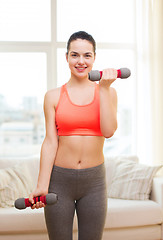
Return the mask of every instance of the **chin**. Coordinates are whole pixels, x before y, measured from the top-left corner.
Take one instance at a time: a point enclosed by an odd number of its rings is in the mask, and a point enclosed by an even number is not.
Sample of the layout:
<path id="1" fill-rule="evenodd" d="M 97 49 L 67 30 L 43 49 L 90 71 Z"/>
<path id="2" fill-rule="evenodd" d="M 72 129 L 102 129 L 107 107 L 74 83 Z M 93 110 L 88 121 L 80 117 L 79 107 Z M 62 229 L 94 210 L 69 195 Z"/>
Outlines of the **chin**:
<path id="1" fill-rule="evenodd" d="M 75 78 L 81 79 L 88 78 L 88 73 L 72 73 Z"/>
<path id="2" fill-rule="evenodd" d="M 80 79 L 84 79 L 88 78 L 88 74 L 85 74 L 81 75 L 79 74 L 75 77 L 78 77 Z"/>

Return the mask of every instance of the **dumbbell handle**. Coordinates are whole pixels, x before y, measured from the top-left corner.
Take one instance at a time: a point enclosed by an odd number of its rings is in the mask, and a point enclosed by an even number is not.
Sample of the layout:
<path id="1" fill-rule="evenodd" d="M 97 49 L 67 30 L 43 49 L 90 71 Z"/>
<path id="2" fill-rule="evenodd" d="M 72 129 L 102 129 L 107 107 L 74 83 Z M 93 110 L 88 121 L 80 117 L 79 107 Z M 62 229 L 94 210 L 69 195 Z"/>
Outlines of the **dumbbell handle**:
<path id="1" fill-rule="evenodd" d="M 121 78 L 121 70 L 119 68 L 117 71 L 117 78 Z M 100 78 L 102 78 L 103 71 L 99 71 L 100 75 Z"/>
<path id="2" fill-rule="evenodd" d="M 37 203 L 35 202 L 40 202 L 40 201 L 46 205 L 47 204 L 46 200 L 46 196 L 38 196 L 40 197 L 35 197 L 33 198 L 34 202 L 35 205 Z M 25 203 L 26 208 L 27 207 L 31 207 L 33 205 L 29 200 L 29 198 L 26 198 L 24 199 Z"/>

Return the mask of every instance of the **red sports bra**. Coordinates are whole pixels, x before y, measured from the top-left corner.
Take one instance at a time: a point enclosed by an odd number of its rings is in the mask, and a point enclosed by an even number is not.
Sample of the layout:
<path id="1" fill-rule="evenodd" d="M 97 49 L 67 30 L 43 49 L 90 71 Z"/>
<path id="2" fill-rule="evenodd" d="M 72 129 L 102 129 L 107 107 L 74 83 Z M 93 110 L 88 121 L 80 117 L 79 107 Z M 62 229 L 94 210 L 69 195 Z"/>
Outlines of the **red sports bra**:
<path id="1" fill-rule="evenodd" d="M 100 129 L 100 108 L 99 89 L 99 85 L 95 82 L 95 87 L 94 98 L 92 102 L 88 104 L 84 105 L 79 105 L 75 104 L 70 100 L 67 89 L 66 84 L 64 84 L 61 88 L 59 101 L 56 108 L 56 116 L 55 118 L 57 131 L 59 136 L 81 135 L 96 136 L 103 136 Z"/>

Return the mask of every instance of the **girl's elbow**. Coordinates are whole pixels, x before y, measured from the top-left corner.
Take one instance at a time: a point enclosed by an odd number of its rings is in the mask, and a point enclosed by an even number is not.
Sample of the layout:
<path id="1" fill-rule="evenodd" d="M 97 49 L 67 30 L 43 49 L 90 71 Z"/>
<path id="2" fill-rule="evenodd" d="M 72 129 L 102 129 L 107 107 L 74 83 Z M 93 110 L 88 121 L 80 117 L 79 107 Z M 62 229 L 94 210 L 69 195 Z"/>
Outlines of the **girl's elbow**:
<path id="1" fill-rule="evenodd" d="M 103 134 L 104 137 L 106 138 L 110 138 L 114 135 L 115 131 L 114 131 L 107 133 Z"/>
<path id="2" fill-rule="evenodd" d="M 47 147 L 58 148 L 58 141 L 55 137 L 45 136 L 45 138 L 42 145 L 45 145 Z"/>
<path id="3" fill-rule="evenodd" d="M 106 138 L 111 138 L 113 136 L 117 129 L 117 123 L 116 126 L 113 128 L 107 131 L 105 131 L 103 132 L 103 136 Z"/>

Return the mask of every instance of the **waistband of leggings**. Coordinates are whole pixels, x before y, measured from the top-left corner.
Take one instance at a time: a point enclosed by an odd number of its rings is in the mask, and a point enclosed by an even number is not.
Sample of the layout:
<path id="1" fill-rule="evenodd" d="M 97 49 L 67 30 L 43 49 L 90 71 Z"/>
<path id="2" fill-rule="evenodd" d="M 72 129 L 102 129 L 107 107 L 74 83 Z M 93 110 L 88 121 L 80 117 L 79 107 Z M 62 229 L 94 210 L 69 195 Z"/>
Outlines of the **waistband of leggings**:
<path id="1" fill-rule="evenodd" d="M 59 166 L 53 165 L 53 171 L 59 172 L 61 173 L 76 174 L 89 174 L 100 171 L 104 171 L 105 167 L 104 162 L 103 163 L 97 166 L 89 168 L 80 169 L 64 168 Z"/>

